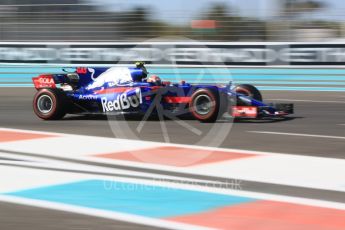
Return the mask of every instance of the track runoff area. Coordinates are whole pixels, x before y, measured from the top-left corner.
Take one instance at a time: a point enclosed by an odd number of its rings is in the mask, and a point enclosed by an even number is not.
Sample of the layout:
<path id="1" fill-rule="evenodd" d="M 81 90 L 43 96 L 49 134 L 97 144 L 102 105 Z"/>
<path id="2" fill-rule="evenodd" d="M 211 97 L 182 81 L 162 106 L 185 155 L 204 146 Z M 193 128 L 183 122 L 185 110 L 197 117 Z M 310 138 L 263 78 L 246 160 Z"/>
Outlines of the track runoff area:
<path id="1" fill-rule="evenodd" d="M 344 158 L 345 122 L 345 94 L 341 92 L 319 92 L 263 91 L 264 99 L 272 101 L 288 101 L 296 104 L 296 113 L 290 120 L 271 122 L 235 122 L 221 144 L 216 147 L 206 147 L 196 140 L 199 136 L 196 131 L 205 132 L 212 127 L 207 124 L 201 124 L 196 121 L 187 121 L 194 131 L 184 129 L 173 121 L 165 121 L 171 143 L 166 143 L 158 133 L 161 127 L 159 121 L 148 121 L 145 125 L 145 132 L 135 138 L 114 138 L 114 132 L 106 118 L 96 118 L 68 117 L 63 121 L 45 122 L 37 119 L 31 109 L 33 90 L 29 88 L 2 88 L 0 94 L 3 111 L 1 111 L 0 148 L 1 174 L 7 177 L 0 181 L 0 222 L 3 228 L 20 229 L 24 224 L 30 229 L 146 229 L 159 228 L 184 229 L 344 229 L 345 203 L 345 162 Z M 134 119 L 126 121 L 130 128 L 138 126 L 140 122 Z M 58 221 L 63 217 L 65 221 Z"/>

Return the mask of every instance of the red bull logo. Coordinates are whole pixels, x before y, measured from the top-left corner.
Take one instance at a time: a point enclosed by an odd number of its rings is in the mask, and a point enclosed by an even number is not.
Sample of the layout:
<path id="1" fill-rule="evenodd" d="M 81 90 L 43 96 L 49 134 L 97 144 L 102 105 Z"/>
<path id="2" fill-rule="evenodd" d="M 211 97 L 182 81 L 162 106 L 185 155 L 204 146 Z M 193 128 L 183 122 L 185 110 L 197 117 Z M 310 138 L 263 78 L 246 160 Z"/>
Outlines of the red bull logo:
<path id="1" fill-rule="evenodd" d="M 130 108 L 137 108 L 142 102 L 142 97 L 140 88 L 136 88 L 135 90 L 135 94 L 130 96 L 127 95 L 128 92 L 122 93 L 118 95 L 117 95 L 116 99 L 111 101 L 104 97 L 101 98 L 101 101 L 103 112 L 107 112 L 116 111 L 126 110 Z"/>

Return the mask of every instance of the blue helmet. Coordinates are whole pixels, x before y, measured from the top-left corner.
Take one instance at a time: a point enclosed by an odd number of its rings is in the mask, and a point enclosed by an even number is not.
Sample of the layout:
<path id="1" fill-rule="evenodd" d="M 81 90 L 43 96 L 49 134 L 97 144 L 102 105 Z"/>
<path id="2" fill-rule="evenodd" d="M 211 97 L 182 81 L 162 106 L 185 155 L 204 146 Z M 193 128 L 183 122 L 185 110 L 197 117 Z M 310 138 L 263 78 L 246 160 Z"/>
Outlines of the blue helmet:
<path id="1" fill-rule="evenodd" d="M 131 73 L 132 80 L 135 82 L 139 82 L 143 80 L 143 79 L 147 77 L 148 73 L 148 72 L 145 66 L 143 65 L 146 63 L 142 62 L 136 62 L 136 67 L 134 68 L 129 68 Z"/>

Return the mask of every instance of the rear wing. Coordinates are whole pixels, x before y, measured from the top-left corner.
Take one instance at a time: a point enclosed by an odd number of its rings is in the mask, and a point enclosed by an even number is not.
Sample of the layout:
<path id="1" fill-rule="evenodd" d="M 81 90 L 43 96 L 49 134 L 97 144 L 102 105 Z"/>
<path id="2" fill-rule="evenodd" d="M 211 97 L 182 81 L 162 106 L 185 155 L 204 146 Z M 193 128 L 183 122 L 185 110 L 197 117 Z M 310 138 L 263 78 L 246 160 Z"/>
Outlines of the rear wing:
<path id="1" fill-rule="evenodd" d="M 49 74 L 42 74 L 37 77 L 33 77 L 32 79 L 34 84 L 34 86 L 36 89 L 47 88 L 56 88 L 56 84 L 53 75 Z"/>

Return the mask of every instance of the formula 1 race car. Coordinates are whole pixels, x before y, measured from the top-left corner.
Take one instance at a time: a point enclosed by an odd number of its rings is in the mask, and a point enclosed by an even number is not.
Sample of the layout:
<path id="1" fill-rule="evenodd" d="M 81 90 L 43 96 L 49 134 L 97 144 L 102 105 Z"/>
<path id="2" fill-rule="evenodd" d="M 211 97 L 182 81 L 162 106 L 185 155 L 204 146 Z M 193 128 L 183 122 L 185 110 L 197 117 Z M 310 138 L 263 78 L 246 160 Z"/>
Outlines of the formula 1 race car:
<path id="1" fill-rule="evenodd" d="M 145 116 L 160 113 L 177 116 L 187 114 L 202 122 L 214 122 L 226 113 L 235 118 L 249 118 L 253 119 L 278 117 L 282 117 L 293 113 L 293 104 L 266 104 L 262 102 L 262 95 L 256 87 L 248 84 L 233 86 L 231 82 L 227 85 L 222 86 L 201 84 L 193 85 L 185 82 L 175 83 L 161 81 L 158 76 L 147 77 L 148 73 L 142 63 L 137 63 L 136 67 L 117 67 L 105 68 L 101 67 L 93 68 L 79 67 L 61 74 L 43 74 L 33 78 L 34 85 L 37 90 L 33 102 L 33 108 L 36 115 L 42 119 L 47 120 L 61 119 L 67 114 L 141 114 Z"/>

